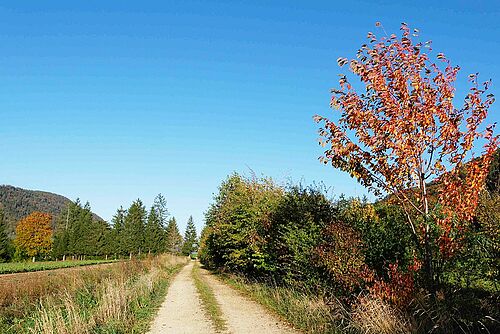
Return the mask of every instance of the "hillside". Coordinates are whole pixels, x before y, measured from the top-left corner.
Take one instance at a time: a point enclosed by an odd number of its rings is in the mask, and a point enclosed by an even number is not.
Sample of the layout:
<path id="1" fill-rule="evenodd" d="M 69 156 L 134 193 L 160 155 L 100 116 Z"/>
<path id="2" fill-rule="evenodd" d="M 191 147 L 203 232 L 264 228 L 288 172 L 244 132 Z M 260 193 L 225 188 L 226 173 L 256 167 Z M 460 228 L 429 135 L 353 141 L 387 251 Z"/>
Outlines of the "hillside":
<path id="1" fill-rule="evenodd" d="M 489 193 L 494 194 L 500 194 L 500 149 L 497 149 L 494 155 L 491 163 L 489 168 L 489 172 L 485 181 L 485 186 Z M 427 190 L 430 196 L 431 200 L 435 201 L 437 200 L 439 184 L 435 180 L 430 182 L 426 183 Z M 392 199 L 394 199 L 394 195 L 390 194 L 381 199 L 378 203 L 383 203 L 387 202 Z"/>
<path id="2" fill-rule="evenodd" d="M 8 185 L 0 185 L 0 207 L 3 209 L 9 230 L 11 234 L 15 227 L 17 221 L 35 211 L 39 211 L 49 213 L 55 217 L 56 216 L 65 209 L 70 200 L 64 196 L 48 192 L 40 191 L 28 190 Z M 94 214 L 94 218 L 101 220 L 103 219 Z"/>

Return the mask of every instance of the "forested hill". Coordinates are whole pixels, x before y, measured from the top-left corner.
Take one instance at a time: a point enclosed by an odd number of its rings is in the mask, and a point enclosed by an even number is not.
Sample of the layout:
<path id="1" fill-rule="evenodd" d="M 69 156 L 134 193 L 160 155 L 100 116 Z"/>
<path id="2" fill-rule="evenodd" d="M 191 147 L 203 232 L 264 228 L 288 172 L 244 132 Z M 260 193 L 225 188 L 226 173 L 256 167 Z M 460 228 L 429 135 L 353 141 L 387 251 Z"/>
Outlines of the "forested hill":
<path id="1" fill-rule="evenodd" d="M 34 211 L 39 211 L 49 213 L 55 217 L 65 209 L 70 200 L 64 196 L 48 192 L 40 191 L 28 190 L 8 185 L 0 185 L 0 206 L 3 210 L 10 232 L 14 230 L 15 225 L 20 219 L 25 217 Z M 103 219 L 94 214 L 94 218 L 102 220 Z"/>

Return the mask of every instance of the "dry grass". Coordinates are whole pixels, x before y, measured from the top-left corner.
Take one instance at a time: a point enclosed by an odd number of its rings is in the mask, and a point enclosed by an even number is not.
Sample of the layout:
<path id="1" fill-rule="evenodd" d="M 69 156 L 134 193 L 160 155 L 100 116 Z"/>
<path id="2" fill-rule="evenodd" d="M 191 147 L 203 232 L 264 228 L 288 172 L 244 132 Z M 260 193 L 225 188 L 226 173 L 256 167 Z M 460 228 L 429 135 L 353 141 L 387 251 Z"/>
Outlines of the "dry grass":
<path id="1" fill-rule="evenodd" d="M 138 261 L 119 263 L 104 267 L 96 267 L 89 269 L 55 272 L 50 275 L 41 275 L 30 276 L 30 283 L 16 286 L 9 282 L 7 289 L 1 288 L 5 307 L 1 308 L 0 315 L 4 319 L 0 324 L 0 333 L 23 333 L 58 334 L 95 333 L 98 328 L 104 333 L 108 327 L 112 333 L 117 328 L 122 332 L 126 332 L 135 325 L 136 319 L 134 312 L 142 307 L 141 303 L 146 303 L 160 284 L 166 287 L 165 283 L 170 277 L 175 268 L 179 269 L 182 264 L 186 262 L 185 258 L 164 255 L 159 257 Z"/>
<path id="2" fill-rule="evenodd" d="M 82 287 L 86 276 L 93 276 L 93 280 L 99 280 L 111 274 L 113 268 L 127 265 L 127 263 L 114 263 L 96 266 L 61 269 L 48 272 L 47 271 L 13 274 L 9 274 L 0 276 L 0 307 L 5 308 L 11 308 L 24 300 L 29 300 L 31 301 L 39 299 L 45 296 L 62 294 L 66 291 L 72 291 Z M 61 290 L 61 285 L 66 288 Z"/>
<path id="3" fill-rule="evenodd" d="M 40 304 L 37 310 L 39 312 L 35 322 L 34 328 L 30 329 L 30 333 L 51 334 L 75 334 L 79 333 L 84 334 L 91 334 L 90 330 L 94 324 L 93 319 L 86 320 L 82 317 L 78 306 L 70 295 L 67 295 L 62 302 L 62 305 L 53 306 L 59 303 L 48 301 Z"/>
<path id="4" fill-rule="evenodd" d="M 95 321 L 99 324 L 104 324 L 110 321 L 123 321 L 124 315 L 128 313 L 129 302 L 128 299 L 129 295 L 127 291 L 126 281 L 122 279 L 116 280 L 108 280 L 102 284 L 100 295 L 100 302 L 94 316 Z"/>
<path id="5" fill-rule="evenodd" d="M 360 297 L 357 304 L 348 310 L 340 301 L 335 299 L 327 301 L 311 293 L 304 292 L 297 289 L 272 286 L 260 283 L 250 282 L 236 276 L 226 277 L 221 277 L 229 284 L 279 315 L 293 326 L 302 330 L 307 333 L 325 334 L 336 333 L 390 334 L 409 333 L 415 332 L 411 322 L 404 313 L 389 305 L 379 300 L 366 297 Z"/>
<path id="6" fill-rule="evenodd" d="M 361 298 L 358 304 L 354 307 L 351 318 L 352 318 L 351 326 L 359 331 L 359 332 L 369 334 L 397 334 L 410 333 L 414 332 L 410 321 L 406 319 L 404 314 L 381 300 L 370 298 Z"/>
<path id="7" fill-rule="evenodd" d="M 250 297 L 278 315 L 294 327 L 302 330 L 307 333 L 349 333 L 346 323 L 348 315 L 341 305 L 334 305 L 335 307 L 326 303 L 324 299 L 313 295 L 304 293 L 295 289 L 279 287 L 258 283 L 250 283 L 236 276 L 228 277 L 221 277 L 227 283 Z"/>

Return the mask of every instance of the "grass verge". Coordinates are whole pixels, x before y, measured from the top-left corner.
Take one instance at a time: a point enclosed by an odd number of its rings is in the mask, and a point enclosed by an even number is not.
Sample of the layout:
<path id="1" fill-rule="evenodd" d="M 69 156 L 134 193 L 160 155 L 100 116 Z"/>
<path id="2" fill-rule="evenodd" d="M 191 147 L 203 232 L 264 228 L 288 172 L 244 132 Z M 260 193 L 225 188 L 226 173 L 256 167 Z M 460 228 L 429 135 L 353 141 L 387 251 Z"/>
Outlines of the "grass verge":
<path id="1" fill-rule="evenodd" d="M 116 260 L 80 260 L 78 261 L 56 261 L 34 262 L 22 262 L 0 263 L 0 274 L 41 271 L 48 270 L 66 268 L 74 267 L 107 263 L 116 262 Z"/>
<path id="2" fill-rule="evenodd" d="M 322 334 L 341 333 L 352 333 L 345 322 L 347 313 L 343 308 L 336 309 L 329 305 L 321 298 L 292 289 L 266 285 L 262 283 L 249 282 L 244 279 L 237 276 L 231 276 L 221 275 L 220 278 L 229 285 L 265 307 L 272 312 L 277 314 L 283 319 L 295 327 L 306 333 Z"/>
<path id="3" fill-rule="evenodd" d="M 195 263 L 192 270 L 192 276 L 197 290 L 202 302 L 205 311 L 207 315 L 211 320 L 217 332 L 222 332 L 228 329 L 225 321 L 222 316 L 222 312 L 220 306 L 217 301 L 214 294 L 213 290 L 206 282 L 201 275 L 200 270 L 199 263 Z"/>

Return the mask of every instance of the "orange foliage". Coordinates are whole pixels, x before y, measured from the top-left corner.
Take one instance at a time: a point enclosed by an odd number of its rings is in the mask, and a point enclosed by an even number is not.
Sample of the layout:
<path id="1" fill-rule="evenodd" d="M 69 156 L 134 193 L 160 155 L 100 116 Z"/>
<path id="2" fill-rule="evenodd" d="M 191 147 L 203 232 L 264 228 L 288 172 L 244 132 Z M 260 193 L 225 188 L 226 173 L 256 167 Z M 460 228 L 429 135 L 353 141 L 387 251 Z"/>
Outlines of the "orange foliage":
<path id="1" fill-rule="evenodd" d="M 373 271 L 365 264 L 365 260 L 362 252 L 363 244 L 357 232 L 349 226 L 340 222 L 332 222 L 325 230 L 325 242 L 317 247 L 316 252 L 318 256 L 318 265 L 322 267 L 331 279 L 330 283 L 337 291 L 340 295 L 352 297 L 362 288 L 373 281 L 374 277 Z"/>
<path id="2" fill-rule="evenodd" d="M 414 284 L 413 273 L 411 269 L 408 272 L 404 273 L 400 271 L 398 263 L 397 262 L 393 264 L 389 264 L 389 268 L 388 272 L 389 278 L 387 282 L 379 279 L 375 280 L 374 285 L 369 288 L 371 294 L 394 305 L 401 307 L 409 305 L 409 304 L 413 297 L 414 289 Z"/>
<path id="3" fill-rule="evenodd" d="M 34 256 L 45 255 L 49 253 L 52 247 L 52 230 L 51 225 L 52 217 L 50 214 L 38 212 L 33 212 L 33 213 L 21 220 L 16 227 L 16 236 L 14 242 L 18 251 L 19 251 L 31 257 Z"/>
<path id="4" fill-rule="evenodd" d="M 494 126 L 481 126 L 495 97 L 486 93 L 491 82 L 479 83 L 477 73 L 469 76 L 472 85 L 461 108 L 457 109 L 452 102 L 455 96 L 454 83 L 460 68 L 452 65 L 442 53 L 437 54 L 437 58 L 443 65 L 432 62 L 425 49 L 431 51 L 430 42 L 414 42 L 413 38 L 418 35 L 417 29 L 412 32 L 404 22 L 401 27 L 402 38 L 393 35 L 378 39 L 372 32 L 368 34 L 369 44 L 363 45 L 357 54 L 357 59 L 338 58 L 339 66 L 349 65 L 351 72 L 358 76 L 366 89 L 362 94 L 357 93 L 345 75 L 340 77 L 340 89 L 332 89 L 331 107 L 341 111 L 337 122 L 315 115 L 315 121 L 325 123 L 319 132 L 322 137 L 320 144 L 328 149 L 320 160 L 348 173 L 377 195 L 392 194 L 404 209 L 416 243 L 424 257 L 424 266 L 431 276 L 432 244 L 438 245 L 442 257 L 452 256 L 459 247 L 464 230 L 469 226 L 478 203 L 478 196 L 484 184 L 493 155 L 498 145 L 499 137 L 493 134 Z M 438 203 L 430 203 L 427 183 L 437 181 Z M 466 162 L 467 158 L 473 157 L 474 143 L 479 140 L 484 141 L 484 152 L 479 158 Z"/>

